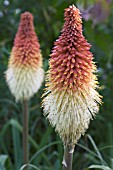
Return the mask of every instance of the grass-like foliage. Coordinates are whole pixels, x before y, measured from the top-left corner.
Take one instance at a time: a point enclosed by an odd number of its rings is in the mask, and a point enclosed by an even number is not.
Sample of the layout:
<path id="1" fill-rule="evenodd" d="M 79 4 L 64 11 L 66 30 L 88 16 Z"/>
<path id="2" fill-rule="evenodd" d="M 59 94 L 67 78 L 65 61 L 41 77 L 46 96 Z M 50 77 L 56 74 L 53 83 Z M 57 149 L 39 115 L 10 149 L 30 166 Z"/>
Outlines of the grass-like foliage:
<path id="1" fill-rule="evenodd" d="M 6 84 L 4 76 L 4 72 L 7 68 L 8 61 L 13 43 L 14 37 L 17 30 L 20 18 L 20 14 L 27 10 L 34 15 L 34 20 L 35 30 L 40 40 L 44 66 L 44 70 L 48 71 L 48 63 L 50 52 L 54 42 L 60 34 L 60 31 L 63 25 L 63 17 L 64 9 L 74 3 L 83 13 L 87 12 L 84 10 L 93 6 L 93 10 L 97 15 L 87 13 L 89 20 L 86 19 L 86 15 L 83 16 L 83 32 L 85 36 L 92 45 L 91 51 L 94 55 L 94 60 L 96 63 L 98 70 L 98 77 L 100 85 L 99 93 L 103 96 L 103 104 L 98 115 L 95 120 L 91 122 L 90 127 L 85 136 L 80 139 L 75 149 L 73 161 L 73 170 L 87 170 L 91 169 L 98 170 L 109 170 L 113 169 L 113 93 L 113 20 L 113 1 L 101 0 L 101 15 L 99 12 L 94 0 L 89 1 L 83 0 L 45 0 L 41 1 L 31 0 L 24 1 L 20 0 L 12 1 L 14 0 L 1 0 L 0 3 L 0 170 L 24 170 L 25 165 L 22 164 L 22 109 L 21 104 L 16 103 Z M 30 158 L 29 167 L 30 170 L 62 170 L 63 145 L 59 137 L 50 126 L 43 115 L 43 111 L 41 108 L 41 98 L 45 84 L 43 83 L 42 87 L 29 103 L 30 108 L 29 131 L 29 153 L 30 151 L 29 160 Z"/>

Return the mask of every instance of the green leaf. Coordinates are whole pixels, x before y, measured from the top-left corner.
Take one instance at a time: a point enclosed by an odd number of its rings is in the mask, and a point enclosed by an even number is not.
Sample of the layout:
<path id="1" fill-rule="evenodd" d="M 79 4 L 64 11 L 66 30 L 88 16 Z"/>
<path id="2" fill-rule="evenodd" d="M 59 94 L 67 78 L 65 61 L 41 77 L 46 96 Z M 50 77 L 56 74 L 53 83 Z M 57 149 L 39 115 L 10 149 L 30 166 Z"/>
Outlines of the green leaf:
<path id="1" fill-rule="evenodd" d="M 107 170 L 111 170 L 109 167 L 100 165 L 92 165 L 88 168 L 90 169 L 97 168 L 98 169 Z"/>
<path id="2" fill-rule="evenodd" d="M 42 152 L 48 148 L 54 145 L 61 143 L 60 141 L 55 141 L 57 142 L 53 142 L 49 144 L 44 146 L 44 147 L 40 149 L 34 154 L 30 160 L 31 163 L 33 159 L 35 159 L 36 155 L 37 156 Z"/>
<path id="3" fill-rule="evenodd" d="M 25 164 L 27 165 L 23 165 L 20 170 L 24 170 L 25 167 L 31 167 L 35 169 L 36 170 L 41 170 L 39 168 L 31 164 Z"/>
<path id="4" fill-rule="evenodd" d="M 90 135 L 87 135 L 93 146 L 97 154 L 99 159 L 100 159 L 102 165 L 107 165 L 102 156 L 100 152 L 99 151 L 99 150 L 96 145 L 94 141 Z"/>
<path id="5" fill-rule="evenodd" d="M 21 140 L 19 131 L 13 126 L 12 127 L 13 142 L 14 152 L 15 168 L 18 169 L 19 169 L 22 162 L 20 161 L 22 161 L 21 157 L 22 159 L 22 154 L 21 150 L 22 152 L 21 147 Z"/>
<path id="6" fill-rule="evenodd" d="M 8 157 L 7 155 L 0 155 L 0 170 L 6 170 L 5 167 L 5 163 Z"/>
<path id="7" fill-rule="evenodd" d="M 4 166 L 0 163 L 0 170 L 6 170 Z"/>
<path id="8" fill-rule="evenodd" d="M 6 161 L 8 157 L 7 155 L 0 155 L 0 164 L 4 166 Z"/>

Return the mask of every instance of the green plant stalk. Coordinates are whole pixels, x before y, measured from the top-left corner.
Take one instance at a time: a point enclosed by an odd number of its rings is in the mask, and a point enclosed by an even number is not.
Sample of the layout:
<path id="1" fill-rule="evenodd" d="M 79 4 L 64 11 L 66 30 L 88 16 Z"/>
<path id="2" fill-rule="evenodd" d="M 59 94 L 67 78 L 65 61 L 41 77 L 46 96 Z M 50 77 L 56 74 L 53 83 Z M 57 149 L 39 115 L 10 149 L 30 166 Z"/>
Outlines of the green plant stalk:
<path id="1" fill-rule="evenodd" d="M 29 159 L 28 146 L 28 121 L 29 111 L 28 100 L 23 100 L 23 162 L 24 164 L 28 164 L 29 163 Z M 25 167 L 24 170 L 28 170 L 28 167 Z"/>
<path id="2" fill-rule="evenodd" d="M 62 170 L 72 170 L 73 156 L 74 150 L 74 146 L 69 145 L 65 145 L 64 148 L 64 152 L 63 163 L 62 161 L 63 166 Z"/>

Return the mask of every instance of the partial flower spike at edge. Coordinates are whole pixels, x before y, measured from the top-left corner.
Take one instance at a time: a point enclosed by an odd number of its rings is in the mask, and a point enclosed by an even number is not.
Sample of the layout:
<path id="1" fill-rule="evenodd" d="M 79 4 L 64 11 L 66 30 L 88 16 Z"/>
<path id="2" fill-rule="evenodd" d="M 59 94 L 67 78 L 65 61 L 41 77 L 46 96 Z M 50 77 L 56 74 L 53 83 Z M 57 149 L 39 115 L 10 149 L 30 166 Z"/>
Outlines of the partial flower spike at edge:
<path id="1" fill-rule="evenodd" d="M 29 158 L 28 137 L 28 118 L 29 112 L 28 105 L 28 101 L 39 89 L 43 81 L 44 76 L 44 72 L 42 66 L 42 58 L 40 49 L 40 45 L 38 41 L 37 36 L 34 29 L 33 21 L 33 17 L 31 13 L 27 12 L 26 12 L 22 14 L 21 13 L 21 18 L 17 34 L 14 41 L 14 45 L 12 49 L 11 54 L 9 59 L 8 68 L 5 74 L 6 74 L 6 81 L 9 87 L 11 92 L 15 98 L 17 102 L 21 101 L 23 105 L 23 164 L 28 164 L 29 162 Z M 25 170 L 28 170 L 28 167 L 26 167 Z"/>
<path id="2" fill-rule="evenodd" d="M 42 68 L 42 58 L 40 50 L 40 46 L 38 41 L 37 36 L 34 30 L 33 19 L 33 15 L 28 12 L 26 12 L 21 15 L 21 19 L 17 34 L 16 35 L 14 42 L 14 46 L 13 46 L 10 57 L 8 66 L 8 70 L 6 72 L 6 80 L 8 85 L 10 89 L 12 94 L 13 94 L 17 101 L 30 98 L 37 92 L 41 85 L 42 84 L 44 72 Z"/>
<path id="3" fill-rule="evenodd" d="M 44 114 L 47 118 L 52 126 L 55 127 L 55 131 L 59 134 L 64 144 L 64 151 L 63 170 L 71 170 L 72 166 L 72 154 L 74 150 L 75 145 L 79 139 L 85 132 L 88 129 L 91 118 L 92 120 L 99 111 L 99 105 L 101 102 L 101 97 L 96 90 L 98 87 L 98 81 L 96 75 L 94 74 L 97 69 L 93 60 L 93 55 L 90 51 L 91 46 L 84 37 L 82 33 L 82 20 L 80 15 L 80 11 L 73 5 L 66 9 L 65 10 L 64 17 L 65 21 L 62 29 L 61 34 L 57 40 L 55 41 L 51 56 L 49 63 L 49 70 L 46 79 L 46 88 L 43 101 Z"/>

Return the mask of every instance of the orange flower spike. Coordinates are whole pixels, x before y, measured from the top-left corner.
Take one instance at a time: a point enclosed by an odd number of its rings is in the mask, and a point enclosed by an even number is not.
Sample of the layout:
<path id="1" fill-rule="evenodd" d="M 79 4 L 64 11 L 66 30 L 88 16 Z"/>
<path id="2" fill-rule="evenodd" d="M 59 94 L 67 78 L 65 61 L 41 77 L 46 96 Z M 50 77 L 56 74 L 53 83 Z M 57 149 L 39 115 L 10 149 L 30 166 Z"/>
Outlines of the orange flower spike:
<path id="1" fill-rule="evenodd" d="M 44 113 L 51 124 L 59 134 L 63 141 L 65 145 L 70 144 L 75 145 L 80 137 L 88 128 L 90 121 L 95 115 L 100 110 L 98 105 L 101 101 L 100 96 L 96 90 L 98 86 L 98 82 L 96 77 L 93 73 L 96 71 L 96 67 L 93 61 L 93 54 L 89 51 L 91 46 L 84 37 L 82 33 L 82 22 L 79 10 L 73 5 L 66 9 L 65 10 L 65 22 L 59 38 L 55 41 L 50 60 L 49 65 L 50 63 L 50 69 L 47 76 L 47 85 L 46 83 L 47 88 L 46 95 L 43 101 Z"/>
<path id="2" fill-rule="evenodd" d="M 27 12 L 26 12 L 22 14 L 21 15 L 21 19 L 17 34 L 16 35 L 14 42 L 14 45 L 12 49 L 9 61 L 8 69 L 6 72 L 6 80 L 12 93 L 15 97 L 17 101 L 25 99 L 28 99 L 34 95 L 40 87 L 42 83 L 44 75 L 44 72 L 42 68 L 42 58 L 40 50 L 40 45 L 38 41 L 37 36 L 34 29 L 33 21 L 33 17 L 31 13 Z"/>
<path id="3" fill-rule="evenodd" d="M 82 21 L 81 19 L 79 10 L 73 6 L 71 6 L 71 7 L 65 10 L 65 23 L 63 28 L 61 32 L 61 36 L 59 38 L 55 43 L 55 45 L 53 49 L 53 52 L 51 56 L 50 62 L 51 66 L 50 65 L 51 73 L 52 74 L 56 68 L 58 70 L 56 73 L 57 77 L 58 75 L 62 77 L 62 74 L 65 75 L 64 81 L 60 82 L 60 79 L 58 79 L 59 83 L 58 84 L 60 83 L 64 89 L 68 88 L 70 86 L 70 82 L 69 80 L 67 86 L 65 86 L 65 82 L 67 78 L 73 79 L 72 85 L 71 88 L 73 88 L 74 83 L 75 79 L 73 78 L 74 76 L 74 70 L 76 70 L 79 78 L 79 73 L 81 73 L 81 77 L 82 75 L 84 81 L 86 81 L 91 78 L 90 72 L 92 72 L 92 65 L 90 68 L 90 66 L 92 63 L 92 54 L 89 50 L 91 46 L 88 42 L 87 44 L 87 42 L 82 34 Z M 76 77 L 77 81 L 77 84 L 78 88 L 82 88 L 84 85 L 85 84 L 81 84 L 81 80 Z M 84 69 L 87 73 L 87 68 L 89 73 L 87 77 L 87 78 L 82 74 L 83 68 L 84 66 Z M 67 73 L 64 74 L 64 70 L 68 70 Z M 56 87 L 59 91 L 60 89 L 57 88 L 57 84 Z M 60 59 L 59 57 L 60 54 Z M 52 59 L 52 63 L 51 61 Z M 60 65 L 59 63 L 60 61 Z"/>

